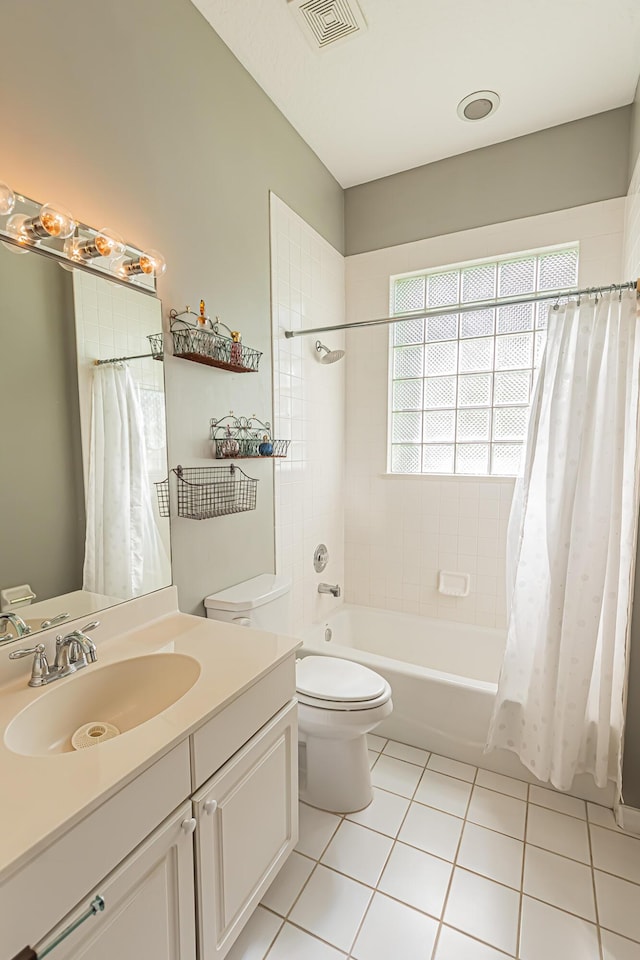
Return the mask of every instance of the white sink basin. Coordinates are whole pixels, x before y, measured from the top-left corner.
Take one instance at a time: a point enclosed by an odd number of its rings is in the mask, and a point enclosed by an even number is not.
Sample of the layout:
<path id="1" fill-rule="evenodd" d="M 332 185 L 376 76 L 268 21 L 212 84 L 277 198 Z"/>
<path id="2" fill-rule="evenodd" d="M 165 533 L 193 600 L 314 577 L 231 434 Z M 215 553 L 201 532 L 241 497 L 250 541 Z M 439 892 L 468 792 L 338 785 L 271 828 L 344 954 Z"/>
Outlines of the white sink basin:
<path id="1" fill-rule="evenodd" d="M 98 722 L 114 724 L 122 734 L 155 717 L 176 702 L 194 685 L 200 674 L 200 663 L 190 656 L 174 653 L 159 653 L 120 661 L 103 667 L 90 665 L 71 677 L 52 683 L 41 695 L 15 716 L 6 729 L 5 742 L 8 748 L 15 753 L 31 756 L 44 756 L 74 752 L 70 737 L 85 723 Z M 97 744 L 89 750 L 101 749 L 102 744 Z"/>

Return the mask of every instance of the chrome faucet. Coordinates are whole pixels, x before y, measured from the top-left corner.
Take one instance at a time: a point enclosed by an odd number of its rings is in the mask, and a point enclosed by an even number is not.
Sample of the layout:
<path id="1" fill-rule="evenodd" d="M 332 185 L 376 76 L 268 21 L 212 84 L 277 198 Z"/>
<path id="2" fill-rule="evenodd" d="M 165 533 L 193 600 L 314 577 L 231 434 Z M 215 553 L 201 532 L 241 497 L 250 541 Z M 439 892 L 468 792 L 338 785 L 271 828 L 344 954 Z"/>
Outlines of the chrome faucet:
<path id="1" fill-rule="evenodd" d="M 318 593 L 323 594 L 329 594 L 338 599 L 341 595 L 341 589 L 339 585 L 333 585 L 325 583 L 320 583 L 318 586 Z"/>
<path id="2" fill-rule="evenodd" d="M 4 638 L 0 642 L 8 642 L 15 639 L 27 635 L 31 633 L 31 629 L 19 615 L 10 612 L 8 613 L 0 613 L 0 637 Z M 7 627 L 10 623 L 15 631 L 15 637 L 7 633 Z"/>
<path id="3" fill-rule="evenodd" d="M 64 637 L 60 636 L 56 637 L 56 656 L 54 664 L 54 670 L 63 671 L 70 667 L 76 670 L 86 666 L 97 661 L 97 647 L 90 637 L 86 635 L 85 631 L 93 629 L 99 625 L 100 621 L 94 621 L 79 629 L 74 630 Z"/>
<path id="4" fill-rule="evenodd" d="M 80 669 L 97 660 L 97 652 L 95 643 L 84 632 L 99 626 L 100 621 L 94 621 L 79 629 L 73 631 L 64 637 L 60 636 L 56 637 L 56 653 L 54 665 L 50 668 L 45 652 L 45 646 L 41 643 L 31 648 L 25 648 L 14 651 L 8 655 L 11 660 L 20 659 L 34 653 L 34 658 L 29 686 L 36 687 L 50 683 L 70 675 Z"/>

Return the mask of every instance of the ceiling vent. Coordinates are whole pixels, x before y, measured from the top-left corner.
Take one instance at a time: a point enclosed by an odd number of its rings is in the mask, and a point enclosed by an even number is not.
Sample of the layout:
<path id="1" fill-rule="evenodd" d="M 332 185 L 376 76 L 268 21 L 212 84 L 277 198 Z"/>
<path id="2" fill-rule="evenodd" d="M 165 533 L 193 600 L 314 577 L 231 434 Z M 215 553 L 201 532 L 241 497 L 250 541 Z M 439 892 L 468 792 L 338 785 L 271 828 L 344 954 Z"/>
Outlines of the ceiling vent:
<path id="1" fill-rule="evenodd" d="M 315 51 L 322 51 L 354 36 L 366 30 L 366 22 L 356 0 L 288 0 L 290 8 L 296 17 L 308 41 Z"/>

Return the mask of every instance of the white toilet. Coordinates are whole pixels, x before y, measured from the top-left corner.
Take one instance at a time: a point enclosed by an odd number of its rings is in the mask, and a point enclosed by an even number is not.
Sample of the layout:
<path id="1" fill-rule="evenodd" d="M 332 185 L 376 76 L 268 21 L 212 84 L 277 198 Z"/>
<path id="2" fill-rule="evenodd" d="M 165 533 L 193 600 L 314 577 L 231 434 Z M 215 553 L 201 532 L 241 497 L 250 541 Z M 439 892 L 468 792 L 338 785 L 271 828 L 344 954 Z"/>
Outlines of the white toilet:
<path id="1" fill-rule="evenodd" d="M 310 656 L 298 660 L 296 666 L 296 684 L 299 703 L 300 779 L 300 798 L 312 805 L 329 811 L 344 813 L 364 809 L 373 798 L 366 735 L 392 712 L 391 689 L 386 680 L 371 670 L 355 662 L 332 657 Z M 292 633 L 289 598 L 290 583 L 278 575 L 264 574 L 207 597 L 204 601 L 208 617 L 273 632 Z"/>

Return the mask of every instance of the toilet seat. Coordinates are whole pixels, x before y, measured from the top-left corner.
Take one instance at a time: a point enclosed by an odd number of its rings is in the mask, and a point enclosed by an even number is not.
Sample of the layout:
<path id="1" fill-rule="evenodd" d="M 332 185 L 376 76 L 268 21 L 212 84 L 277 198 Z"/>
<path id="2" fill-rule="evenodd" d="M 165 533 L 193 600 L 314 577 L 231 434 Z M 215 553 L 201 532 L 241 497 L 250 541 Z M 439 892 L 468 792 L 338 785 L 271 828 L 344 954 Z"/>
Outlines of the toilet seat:
<path id="1" fill-rule="evenodd" d="M 296 680 L 297 696 L 300 703 L 320 709 L 338 711 L 357 711 L 374 709 L 387 702 L 391 696 L 391 688 L 385 679 L 367 667 L 352 661 L 334 657 L 310 656 L 296 661 Z"/>
<path id="2" fill-rule="evenodd" d="M 387 688 L 380 697 L 372 701 L 355 701 L 348 703 L 341 701 L 331 701 L 318 699 L 296 692 L 296 697 L 299 703 L 321 710 L 340 712 L 364 712 L 368 710 L 372 710 L 388 702 L 391 697 L 391 689 L 387 684 Z"/>

